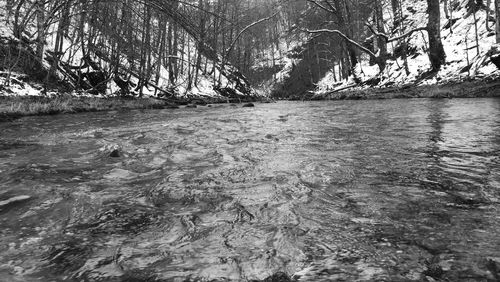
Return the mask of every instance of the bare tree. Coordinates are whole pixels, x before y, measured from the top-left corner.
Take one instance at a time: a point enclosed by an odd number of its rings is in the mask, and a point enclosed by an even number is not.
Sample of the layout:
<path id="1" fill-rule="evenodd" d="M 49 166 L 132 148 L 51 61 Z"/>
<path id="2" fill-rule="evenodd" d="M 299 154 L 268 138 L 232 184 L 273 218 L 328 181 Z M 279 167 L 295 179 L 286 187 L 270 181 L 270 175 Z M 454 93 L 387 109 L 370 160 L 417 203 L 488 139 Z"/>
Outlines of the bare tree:
<path id="1" fill-rule="evenodd" d="M 35 6 L 36 4 L 37 34 L 37 40 L 36 38 L 37 43 L 36 52 L 38 59 L 42 61 L 43 59 L 44 52 L 45 48 L 45 0 L 37 0 Z"/>
<path id="2" fill-rule="evenodd" d="M 432 66 L 432 70 L 437 71 L 445 62 L 446 55 L 444 49 L 441 38 L 441 28 L 440 19 L 441 21 L 440 12 L 440 7 L 439 0 L 427 0 L 428 7 L 427 12 L 429 17 L 427 27 L 426 29 L 428 33 L 429 41 L 429 58 Z"/>
<path id="3" fill-rule="evenodd" d="M 495 0 L 495 5 L 496 23 L 496 42 L 500 44 L 500 0 Z"/>

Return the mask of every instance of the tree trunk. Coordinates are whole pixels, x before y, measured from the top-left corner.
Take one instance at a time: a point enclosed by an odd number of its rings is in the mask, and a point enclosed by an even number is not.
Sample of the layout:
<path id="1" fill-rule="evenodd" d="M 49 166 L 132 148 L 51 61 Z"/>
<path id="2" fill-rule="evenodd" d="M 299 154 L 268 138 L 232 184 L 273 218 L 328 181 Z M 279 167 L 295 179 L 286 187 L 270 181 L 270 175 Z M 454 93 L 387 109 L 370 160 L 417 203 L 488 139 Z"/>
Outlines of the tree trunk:
<path id="1" fill-rule="evenodd" d="M 201 68 L 202 58 L 201 54 L 201 50 L 202 46 L 206 44 L 205 39 L 205 33 L 206 33 L 205 29 L 206 21 L 204 13 L 200 13 L 200 23 L 199 21 L 200 29 L 200 43 L 198 47 L 198 53 L 196 61 L 195 75 L 194 82 L 195 86 L 197 86 L 198 82 L 199 71 Z M 199 0 L 198 5 L 202 10 L 203 10 L 205 6 L 203 0 Z"/>
<path id="2" fill-rule="evenodd" d="M 25 0 L 20 0 L 17 4 L 14 16 L 14 21 L 13 28 L 14 36 L 19 39 L 21 38 L 22 34 L 24 31 L 24 27 L 20 21 L 21 19 L 20 20 L 21 14 L 20 16 L 21 9 L 24 4 L 27 1 Z"/>
<path id="3" fill-rule="evenodd" d="M 450 19 L 449 5 L 448 0 L 444 0 L 443 2 L 445 3 L 443 3 L 444 7 L 445 17 L 448 19 Z"/>
<path id="4" fill-rule="evenodd" d="M 12 15 L 12 12 L 14 4 L 14 0 L 7 0 L 6 3 L 6 13 L 7 11 L 6 19 L 6 23 L 8 24 L 10 23 L 10 19 Z"/>
<path id="5" fill-rule="evenodd" d="M 36 4 L 37 31 L 37 43 L 36 50 L 37 58 L 41 60 L 42 61 L 43 59 L 45 43 L 45 2 L 42 0 L 38 0 Z"/>
<path id="6" fill-rule="evenodd" d="M 139 76 L 139 80 L 137 88 L 139 92 L 139 97 L 143 97 L 143 86 L 147 85 L 147 79 L 148 81 L 147 72 L 148 67 L 147 64 L 149 55 L 150 57 L 149 49 L 150 39 L 149 35 L 150 29 L 150 7 L 144 4 L 144 16 L 142 32 L 141 37 L 141 48 L 140 57 Z"/>
<path id="7" fill-rule="evenodd" d="M 495 4 L 496 22 L 496 41 L 499 45 L 500 43 L 500 0 L 495 0 Z"/>
<path id="8" fill-rule="evenodd" d="M 349 5 L 346 3 L 341 3 L 341 1 L 335 1 L 335 7 L 337 12 L 338 24 L 341 30 L 345 33 L 351 38 L 352 38 L 352 34 L 349 32 L 344 15 L 344 11 L 346 10 L 344 5 Z M 348 55 L 348 57 L 350 60 L 351 68 L 349 69 L 354 69 L 358 62 L 357 59 L 356 52 L 354 48 L 351 44 L 346 44 L 347 51 Z M 349 16 L 347 11 L 345 14 Z"/>
<path id="9" fill-rule="evenodd" d="M 59 22 L 56 35 L 56 40 L 54 48 L 54 60 L 51 67 L 51 74 L 55 76 L 58 68 L 60 59 L 63 54 L 63 50 L 64 36 L 65 32 L 69 27 L 70 16 L 71 0 L 68 0 L 65 4 Z"/>
<path id="10" fill-rule="evenodd" d="M 173 56 L 173 51 L 172 53 L 173 47 L 173 31 L 172 22 L 170 22 L 169 21 L 167 34 L 168 34 L 167 38 L 168 48 L 168 65 L 167 63 L 168 70 L 169 76 L 168 74 L 169 79 L 169 83 L 170 85 L 174 85 L 175 84 L 173 63 L 174 59 L 170 56 Z"/>
<path id="11" fill-rule="evenodd" d="M 485 23 L 487 31 L 490 32 L 492 31 L 489 23 L 490 15 L 491 0 L 487 0 L 486 5 L 486 16 Z"/>
<path id="12" fill-rule="evenodd" d="M 377 0 L 375 3 L 375 11 L 377 28 L 378 32 L 385 34 L 384 20 L 383 17 L 383 8 L 381 0 Z M 379 36 L 377 41 L 380 53 L 379 54 L 379 58 L 383 60 L 387 57 L 387 43 L 385 39 L 381 36 Z"/>
<path id="13" fill-rule="evenodd" d="M 192 54 L 191 45 L 189 41 L 189 36 L 185 36 L 188 38 L 186 38 L 187 44 L 186 42 L 187 48 L 187 83 L 186 92 L 190 91 L 192 88 L 192 60 L 191 62 Z M 185 48 L 184 46 L 183 51 Z"/>
<path id="14" fill-rule="evenodd" d="M 427 10 L 429 17 L 427 28 L 429 39 L 429 57 L 433 71 L 438 71 L 445 62 L 446 55 L 442 44 L 440 32 L 441 32 L 440 19 L 440 9 L 439 0 L 427 0 L 428 6 Z"/>
<path id="15" fill-rule="evenodd" d="M 179 52 L 179 37 L 181 32 L 179 30 L 177 23 L 173 22 L 173 40 L 172 51 L 173 56 L 177 57 Z M 172 66 L 173 66 L 173 73 L 174 81 L 177 81 L 179 74 L 179 66 L 178 59 L 174 58 Z M 181 55 L 183 52 L 183 47 L 181 50 Z M 182 67 L 181 69 L 181 74 L 182 72 Z"/>
<path id="16" fill-rule="evenodd" d="M 399 0 L 391 0 L 391 5 L 393 13 L 394 20 L 393 27 L 395 29 L 401 26 L 402 22 L 401 12 L 401 6 L 399 2 Z"/>
<path id="17" fill-rule="evenodd" d="M 166 40 L 167 24 L 165 19 L 164 16 L 160 16 L 159 23 L 159 44 L 158 51 L 157 66 L 155 84 L 159 85 L 160 80 L 161 76 L 162 65 L 165 63 L 164 60 L 165 50 L 166 44 Z"/>
<path id="18" fill-rule="evenodd" d="M 473 16 L 475 32 L 475 36 L 476 46 L 477 56 L 481 55 L 480 54 L 479 43 L 478 26 L 477 14 L 477 8 L 474 8 L 473 12 Z"/>

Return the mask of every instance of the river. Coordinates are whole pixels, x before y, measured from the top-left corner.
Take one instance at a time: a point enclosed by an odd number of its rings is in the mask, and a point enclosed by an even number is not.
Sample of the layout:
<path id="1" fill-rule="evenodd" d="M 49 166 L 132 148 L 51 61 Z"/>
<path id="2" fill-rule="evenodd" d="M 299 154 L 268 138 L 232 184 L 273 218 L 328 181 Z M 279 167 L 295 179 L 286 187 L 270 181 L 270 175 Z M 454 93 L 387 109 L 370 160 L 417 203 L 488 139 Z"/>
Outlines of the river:
<path id="1" fill-rule="evenodd" d="M 500 274 L 500 99 L 469 99 L 437 100 L 411 99 L 406 100 L 306 102 L 283 102 L 257 105 L 253 108 L 225 105 L 192 109 L 93 113 L 23 118 L 0 125 L 0 281 L 251 281 L 255 280 L 284 281 L 289 277 L 299 281 L 494 281 Z"/>

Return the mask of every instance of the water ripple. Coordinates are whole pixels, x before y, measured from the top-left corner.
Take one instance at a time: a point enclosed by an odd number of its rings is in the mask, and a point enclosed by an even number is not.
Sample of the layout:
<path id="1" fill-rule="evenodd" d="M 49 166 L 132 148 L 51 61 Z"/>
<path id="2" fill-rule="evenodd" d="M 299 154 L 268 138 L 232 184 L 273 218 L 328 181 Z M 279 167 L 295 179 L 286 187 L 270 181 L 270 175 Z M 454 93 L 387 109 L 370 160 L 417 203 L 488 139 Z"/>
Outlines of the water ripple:
<path id="1" fill-rule="evenodd" d="M 431 280 L 454 281 L 465 280 L 494 281 L 500 266 L 500 99 L 471 99 L 467 100 L 394 100 L 388 101 L 290 102 L 260 105 L 250 111 L 228 106 L 199 110 L 94 113 L 54 117 L 32 117 L 1 124 L 0 154 L 0 280 L 15 281 L 53 280 L 58 281 L 181 281 L 185 279 L 205 281 L 249 281 L 292 278 L 302 281 L 414 281 Z"/>

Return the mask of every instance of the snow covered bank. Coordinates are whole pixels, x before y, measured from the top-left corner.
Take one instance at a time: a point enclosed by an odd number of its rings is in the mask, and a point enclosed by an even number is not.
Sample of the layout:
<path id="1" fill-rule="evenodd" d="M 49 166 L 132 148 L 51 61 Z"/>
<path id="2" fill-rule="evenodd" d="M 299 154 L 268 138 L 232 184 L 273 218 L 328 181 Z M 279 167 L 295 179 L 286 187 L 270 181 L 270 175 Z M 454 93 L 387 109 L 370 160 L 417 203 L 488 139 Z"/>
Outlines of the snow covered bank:
<path id="1" fill-rule="evenodd" d="M 408 99 L 419 98 L 446 98 L 450 99 L 455 98 L 481 98 L 500 97 L 500 81 L 496 80 L 487 81 L 482 80 L 480 81 L 452 82 L 446 84 L 408 85 L 400 87 L 379 87 L 365 88 L 357 87 L 345 88 L 340 91 L 332 91 L 320 93 L 312 92 L 302 97 L 294 97 L 294 99 L 319 100 L 364 100 L 387 99 L 397 99 L 404 98 Z"/>
<path id="2" fill-rule="evenodd" d="M 374 58 L 356 46 L 355 51 L 357 63 L 355 69 L 349 68 L 354 60 L 346 55 L 342 37 L 335 33 L 308 34 L 298 28 L 293 35 L 296 41 L 291 48 L 271 51 L 282 56 L 272 59 L 281 67 L 275 74 L 274 78 L 263 83 L 263 89 L 270 92 L 277 98 L 318 99 L 322 97 L 333 96 L 335 92 L 384 88 L 398 89 L 405 86 L 446 85 L 471 81 L 491 81 L 500 77 L 500 50 L 493 52 L 495 46 L 495 18 L 493 2 L 488 9 L 483 5 L 474 13 L 469 0 L 460 0 L 448 1 L 449 8 L 444 12 L 444 3 L 441 3 L 441 36 L 446 55 L 446 63 L 436 72 L 430 72 L 431 68 L 429 57 L 429 40 L 427 31 L 408 32 L 427 27 L 428 21 L 427 0 L 410 0 L 402 2 L 400 20 L 395 18 L 393 7 L 389 1 L 382 1 L 383 13 L 383 30 L 389 38 L 398 38 L 406 33 L 411 35 L 387 43 L 387 56 L 381 56 L 379 44 L 373 30 L 375 13 L 352 21 L 357 24 L 357 34 L 353 37 L 355 41 L 381 58 L 387 59 L 385 67 L 381 72 Z M 320 23 L 328 24 L 328 15 L 320 14 L 322 9 L 317 8 L 317 26 L 313 25 L 309 28 L 323 28 Z M 299 83 L 303 85 L 307 84 L 305 89 L 296 90 Z M 314 14 L 315 5 L 310 5 L 309 13 Z M 328 28 L 336 29 L 335 24 Z M 493 58 L 498 58 L 496 65 Z"/>
<path id="3" fill-rule="evenodd" d="M 492 26 L 494 22 L 487 18 L 486 10 L 479 10 L 474 17 L 468 10 L 466 1 L 457 1 L 456 7 L 452 12 L 450 19 L 446 18 L 444 10 L 441 14 L 442 31 L 441 35 L 446 54 L 446 64 L 435 74 L 426 78 L 425 74 L 431 67 L 427 52 L 427 36 L 425 32 L 415 33 L 407 39 L 414 52 L 406 59 L 399 57 L 388 61 L 386 69 L 380 74 L 377 65 L 370 65 L 368 56 L 363 58 L 354 71 L 354 75 L 347 80 L 337 82 L 331 70 L 316 86 L 315 94 L 323 96 L 329 93 L 346 89 L 367 89 L 373 87 L 396 87 L 410 84 L 419 85 L 426 85 L 445 84 L 453 82 L 460 82 L 472 79 L 477 80 L 498 78 L 500 74 L 499 68 L 490 60 L 489 52 L 495 44 L 495 32 L 487 29 L 487 25 Z M 427 26 L 426 1 L 417 0 L 415 1 L 403 1 L 403 11 L 411 11 L 405 21 L 404 33 L 418 27 Z M 394 53 L 398 44 L 388 44 L 388 53 Z M 387 25 L 392 26 L 392 19 L 387 16 Z M 474 22 L 477 22 L 477 35 L 475 29 Z M 372 82 L 364 85 L 358 81 L 365 82 Z M 492 4 L 490 9 L 494 9 Z"/>

